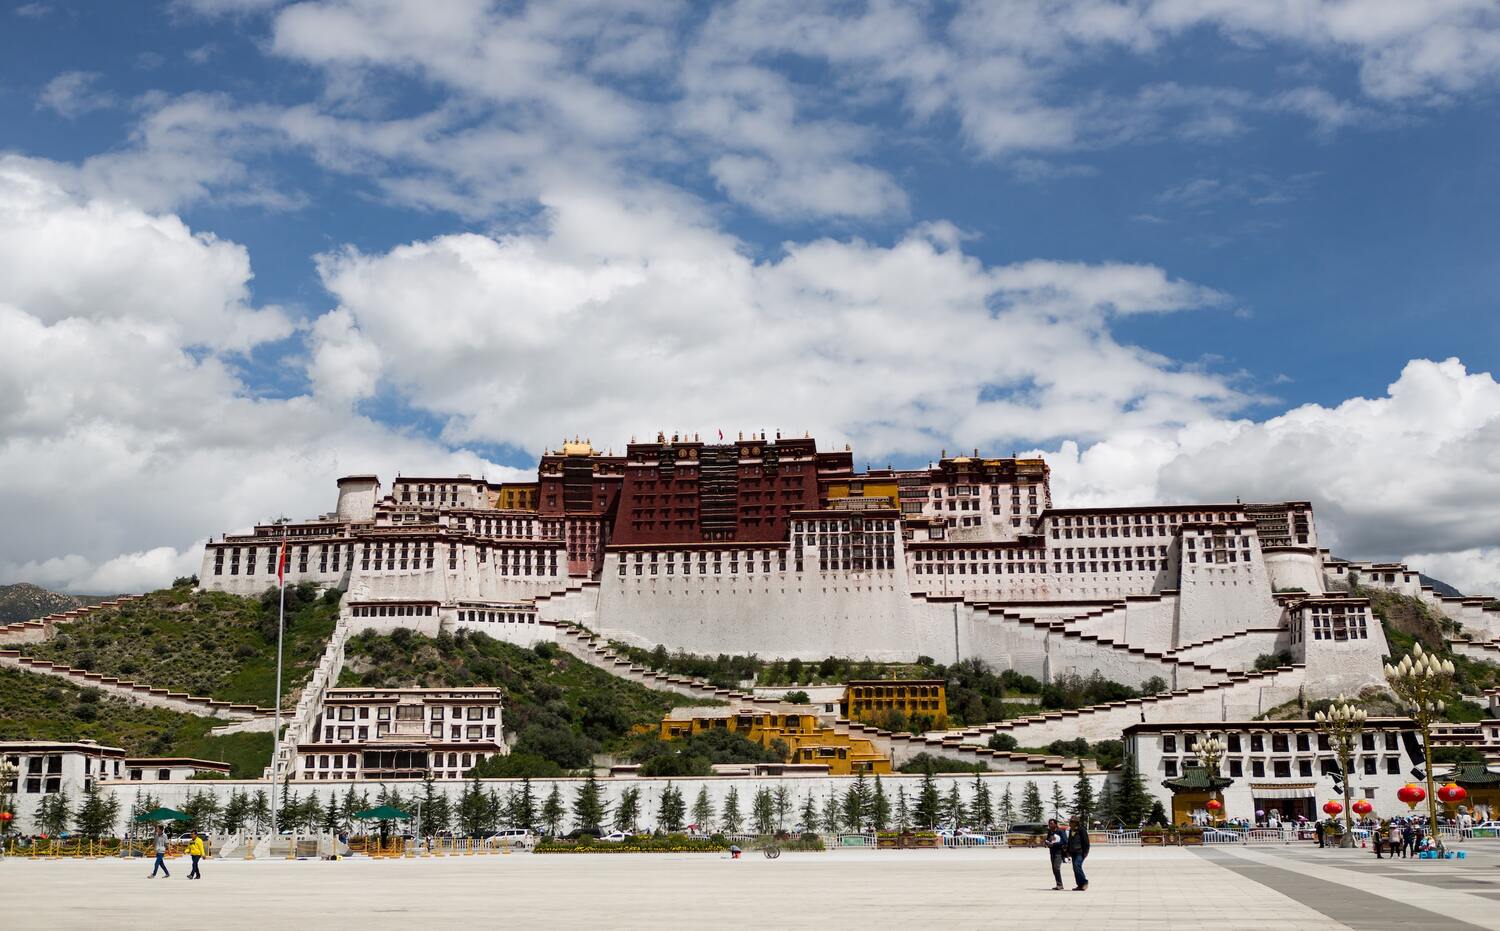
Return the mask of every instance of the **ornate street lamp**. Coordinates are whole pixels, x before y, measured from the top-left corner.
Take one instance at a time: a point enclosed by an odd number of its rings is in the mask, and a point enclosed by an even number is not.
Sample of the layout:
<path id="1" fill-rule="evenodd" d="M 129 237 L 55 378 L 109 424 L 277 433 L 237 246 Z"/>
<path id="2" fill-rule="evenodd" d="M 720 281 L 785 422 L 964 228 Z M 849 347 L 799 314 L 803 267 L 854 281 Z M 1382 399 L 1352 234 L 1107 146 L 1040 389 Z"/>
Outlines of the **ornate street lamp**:
<path id="1" fill-rule="evenodd" d="M 1351 762 L 1354 745 L 1363 729 L 1366 717 L 1366 712 L 1341 695 L 1334 702 L 1326 712 L 1320 711 L 1314 715 L 1319 731 L 1327 735 L 1338 758 L 1342 776 L 1343 798 L 1341 809 L 1344 815 L 1345 830 L 1339 846 L 1354 847 L 1352 811 L 1350 796 Z"/>
<path id="2" fill-rule="evenodd" d="M 1222 806 L 1213 804 L 1219 791 L 1214 787 L 1213 779 L 1218 775 L 1218 767 L 1226 749 L 1224 742 L 1217 737 L 1209 736 L 1196 742 L 1195 753 L 1208 778 L 1210 797 L 1205 807 L 1212 820 Z"/>
<path id="3" fill-rule="evenodd" d="M 1429 830 L 1438 849 L 1443 849 L 1437 814 L 1437 793 L 1434 785 L 1430 726 L 1446 707 L 1440 696 L 1446 693 L 1451 685 L 1455 669 L 1451 661 L 1440 659 L 1424 652 L 1418 642 L 1411 653 L 1395 665 L 1386 664 L 1384 668 L 1385 676 L 1392 690 L 1408 709 L 1417 723 L 1421 734 L 1424 753 L 1426 788 L 1425 794 L 1429 816 Z"/>

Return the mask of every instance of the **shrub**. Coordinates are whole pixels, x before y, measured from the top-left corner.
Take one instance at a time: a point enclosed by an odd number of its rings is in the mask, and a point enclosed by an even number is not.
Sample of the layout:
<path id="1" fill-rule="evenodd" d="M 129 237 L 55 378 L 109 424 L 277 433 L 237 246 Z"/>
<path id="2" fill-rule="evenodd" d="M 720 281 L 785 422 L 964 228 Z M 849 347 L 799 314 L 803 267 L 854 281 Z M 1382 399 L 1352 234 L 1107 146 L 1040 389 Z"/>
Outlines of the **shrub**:
<path id="1" fill-rule="evenodd" d="M 1264 671 L 1293 664 L 1293 658 L 1289 651 L 1283 650 L 1275 653 L 1260 654 L 1254 661 L 1254 668 L 1258 671 Z"/>
<path id="2" fill-rule="evenodd" d="M 800 704 L 809 704 L 810 700 L 807 691 L 797 690 L 785 693 L 782 700 L 789 703 Z"/>
<path id="3" fill-rule="evenodd" d="M 995 733 L 990 738 L 988 742 L 989 749 L 1000 751 L 1012 751 L 1017 749 L 1018 745 L 1017 739 L 1013 736 L 1007 733 Z"/>

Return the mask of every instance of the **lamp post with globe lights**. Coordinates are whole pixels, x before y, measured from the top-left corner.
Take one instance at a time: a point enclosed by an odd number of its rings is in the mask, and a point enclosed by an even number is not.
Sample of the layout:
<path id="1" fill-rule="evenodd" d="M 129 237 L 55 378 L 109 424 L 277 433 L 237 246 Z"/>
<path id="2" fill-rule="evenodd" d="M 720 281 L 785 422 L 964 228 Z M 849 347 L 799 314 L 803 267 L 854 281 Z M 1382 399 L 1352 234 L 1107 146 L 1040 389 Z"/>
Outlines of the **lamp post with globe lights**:
<path id="1" fill-rule="evenodd" d="M 1209 778 L 1209 802 L 1216 801 L 1217 790 L 1213 786 L 1213 777 L 1218 776 L 1218 768 L 1226 748 L 1222 740 L 1214 736 L 1207 736 L 1195 744 L 1195 754 Z M 1222 802 L 1218 805 L 1205 805 L 1212 821 L 1222 807 Z"/>
<path id="2" fill-rule="evenodd" d="M 1341 847 L 1354 847 L 1353 813 L 1350 797 L 1351 762 L 1354 746 L 1365 724 L 1366 712 L 1341 695 L 1334 702 L 1326 712 L 1320 710 L 1314 714 L 1319 731 L 1327 735 L 1338 758 L 1340 768 L 1343 800 L 1342 808 L 1345 824 L 1344 834 L 1340 842 Z"/>
<path id="3" fill-rule="evenodd" d="M 1455 670 L 1453 662 L 1425 653 L 1418 642 L 1410 654 L 1394 665 L 1384 665 L 1385 676 L 1392 690 L 1410 712 L 1417 723 L 1421 734 L 1424 754 L 1425 795 L 1429 814 L 1429 830 L 1438 849 L 1443 849 L 1437 813 L 1437 794 L 1434 781 L 1431 742 L 1431 725 L 1446 708 L 1441 696 L 1449 690 Z"/>

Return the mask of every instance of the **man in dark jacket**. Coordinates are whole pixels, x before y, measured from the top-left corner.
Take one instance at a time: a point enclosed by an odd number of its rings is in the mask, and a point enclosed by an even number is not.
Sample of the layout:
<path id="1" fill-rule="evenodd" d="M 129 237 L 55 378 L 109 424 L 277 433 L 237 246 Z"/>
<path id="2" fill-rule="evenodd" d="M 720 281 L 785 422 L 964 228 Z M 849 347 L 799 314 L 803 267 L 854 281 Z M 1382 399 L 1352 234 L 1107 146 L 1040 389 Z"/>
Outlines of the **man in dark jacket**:
<path id="1" fill-rule="evenodd" d="M 1085 891 L 1088 885 L 1088 881 L 1083 869 L 1084 861 L 1090 851 L 1090 842 L 1086 825 L 1082 824 L 1078 817 L 1073 817 L 1070 822 L 1067 841 L 1067 849 L 1072 865 L 1076 885 L 1074 891 Z"/>
<path id="2" fill-rule="evenodd" d="M 1062 861 L 1066 858 L 1069 836 L 1068 831 L 1061 826 L 1055 818 L 1048 820 L 1045 838 L 1055 882 L 1054 890 L 1064 890 L 1061 870 Z"/>

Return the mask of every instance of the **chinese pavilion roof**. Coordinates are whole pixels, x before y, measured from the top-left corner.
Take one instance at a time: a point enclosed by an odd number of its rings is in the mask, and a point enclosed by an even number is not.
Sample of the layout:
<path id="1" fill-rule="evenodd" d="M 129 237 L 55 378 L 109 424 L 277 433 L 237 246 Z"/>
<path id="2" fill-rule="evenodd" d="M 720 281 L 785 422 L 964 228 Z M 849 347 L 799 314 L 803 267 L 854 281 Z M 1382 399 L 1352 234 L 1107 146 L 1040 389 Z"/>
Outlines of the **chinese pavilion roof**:
<path id="1" fill-rule="evenodd" d="M 1483 762 L 1467 762 L 1457 764 L 1452 772 L 1444 778 L 1465 787 L 1480 786 L 1500 786 L 1500 772 L 1490 770 Z"/>
<path id="2" fill-rule="evenodd" d="M 1175 792 L 1219 791 L 1233 784 L 1233 779 L 1215 774 L 1211 775 L 1202 767 L 1187 767 L 1180 777 L 1164 780 L 1161 785 Z"/>

